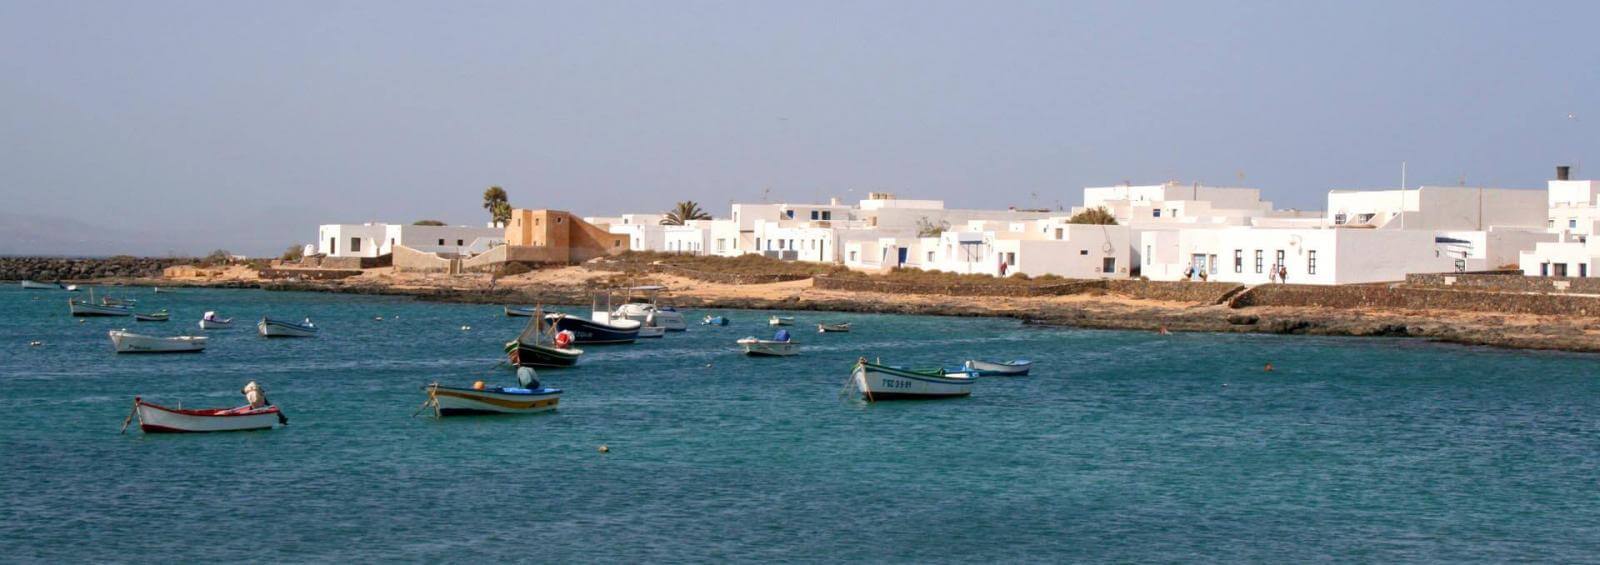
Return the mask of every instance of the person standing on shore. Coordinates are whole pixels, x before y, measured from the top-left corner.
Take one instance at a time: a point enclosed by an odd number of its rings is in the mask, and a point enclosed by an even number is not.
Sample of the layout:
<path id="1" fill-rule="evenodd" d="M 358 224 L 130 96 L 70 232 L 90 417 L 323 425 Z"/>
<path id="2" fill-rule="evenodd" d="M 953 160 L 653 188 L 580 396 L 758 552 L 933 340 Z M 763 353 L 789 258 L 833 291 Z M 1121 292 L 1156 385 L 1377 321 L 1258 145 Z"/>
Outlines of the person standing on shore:
<path id="1" fill-rule="evenodd" d="M 1278 265 L 1274 264 L 1268 268 L 1269 278 L 1270 283 L 1278 283 Z"/>
<path id="2" fill-rule="evenodd" d="M 1279 283 L 1286 283 L 1287 270 L 1285 266 L 1280 265 L 1277 278 Z"/>

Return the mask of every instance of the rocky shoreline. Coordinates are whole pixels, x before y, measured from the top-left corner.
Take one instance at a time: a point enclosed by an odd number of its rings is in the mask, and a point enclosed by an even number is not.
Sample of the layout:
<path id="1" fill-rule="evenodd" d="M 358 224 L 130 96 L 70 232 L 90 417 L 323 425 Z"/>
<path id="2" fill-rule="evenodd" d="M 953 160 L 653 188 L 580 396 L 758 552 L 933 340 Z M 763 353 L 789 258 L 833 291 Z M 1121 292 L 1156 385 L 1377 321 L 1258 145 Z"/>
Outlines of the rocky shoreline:
<path id="1" fill-rule="evenodd" d="M 1130 304 L 1089 299 L 1065 303 L 1038 301 L 1012 304 L 933 297 L 929 300 L 909 301 L 898 295 L 832 292 L 782 298 L 674 296 L 674 305 L 694 309 L 746 309 L 1014 318 L 1026 325 L 1133 331 L 1157 331 L 1405 338 L 1463 345 L 1518 349 L 1600 353 L 1600 324 L 1580 318 L 1526 320 L 1502 315 L 1454 312 L 1371 311 L 1306 307 L 1264 307 L 1230 308 L 1226 306 L 1168 303 Z M 259 288 L 268 290 L 399 296 L 428 301 L 482 304 L 588 304 L 591 288 L 573 285 L 545 285 L 495 289 L 475 288 L 411 287 L 365 283 L 309 281 L 175 281 L 163 279 L 120 279 L 109 283 L 224 288 Z"/>
<path id="2" fill-rule="evenodd" d="M 165 268 L 175 265 L 193 263 L 194 259 L 170 258 L 145 258 L 125 256 L 104 258 L 24 257 L 0 257 L 0 281 L 33 280 L 43 282 L 65 281 L 72 282 L 108 279 L 147 278 L 160 276 Z"/>

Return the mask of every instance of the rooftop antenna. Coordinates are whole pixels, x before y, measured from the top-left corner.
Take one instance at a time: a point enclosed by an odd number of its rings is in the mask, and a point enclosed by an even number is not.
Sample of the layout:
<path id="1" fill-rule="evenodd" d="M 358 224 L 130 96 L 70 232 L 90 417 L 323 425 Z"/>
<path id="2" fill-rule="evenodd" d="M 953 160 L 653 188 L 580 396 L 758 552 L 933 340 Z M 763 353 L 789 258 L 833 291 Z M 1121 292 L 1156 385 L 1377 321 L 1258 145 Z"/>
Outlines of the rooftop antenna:
<path id="1" fill-rule="evenodd" d="M 762 200 L 763 204 L 768 203 L 769 194 L 771 190 L 770 186 L 763 189 L 763 193 Z"/>

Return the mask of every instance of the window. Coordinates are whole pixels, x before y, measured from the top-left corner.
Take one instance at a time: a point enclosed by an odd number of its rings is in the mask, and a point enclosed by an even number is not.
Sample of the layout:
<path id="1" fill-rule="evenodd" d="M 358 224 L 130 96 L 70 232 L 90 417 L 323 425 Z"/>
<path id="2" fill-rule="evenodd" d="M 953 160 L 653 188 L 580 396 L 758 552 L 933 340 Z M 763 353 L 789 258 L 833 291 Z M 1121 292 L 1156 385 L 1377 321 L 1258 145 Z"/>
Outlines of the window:
<path id="1" fill-rule="evenodd" d="M 460 239 L 458 239 L 456 245 L 459 246 L 464 246 L 464 240 Z"/>
<path id="2" fill-rule="evenodd" d="M 1153 209 L 1152 212 L 1152 217 L 1157 218 L 1161 217 L 1161 210 L 1159 209 Z"/>
<path id="3" fill-rule="evenodd" d="M 617 239 L 613 241 L 614 245 L 614 248 L 620 248 L 620 245 L 622 241 L 621 239 Z"/>
<path id="4" fill-rule="evenodd" d="M 785 243 L 787 243 L 783 240 L 779 240 L 778 243 L 778 248 L 781 249 L 785 249 Z"/>
<path id="5" fill-rule="evenodd" d="M 726 239 L 722 238 L 718 238 L 716 241 L 716 249 L 718 252 L 722 252 L 726 251 Z"/>
<path id="6" fill-rule="evenodd" d="M 1242 250 L 1235 249 L 1233 265 L 1235 273 L 1243 273 L 1243 257 Z"/>
<path id="7" fill-rule="evenodd" d="M 849 251 L 849 260 L 853 262 L 856 261 L 857 257 L 857 251 L 853 250 Z"/>
<path id="8" fill-rule="evenodd" d="M 755 247 L 757 251 L 761 251 L 761 240 L 758 236 L 758 238 L 755 238 Z"/>
<path id="9" fill-rule="evenodd" d="M 1552 275 L 1558 277 L 1567 277 L 1567 263 L 1554 263 L 1552 266 Z"/>
<path id="10" fill-rule="evenodd" d="M 1263 273 L 1263 250 L 1257 249 L 1254 253 L 1254 269 L 1256 274 L 1260 274 Z"/>
<path id="11" fill-rule="evenodd" d="M 359 253 L 361 250 L 360 242 L 361 242 L 360 238 L 355 238 L 351 238 L 350 251 L 352 253 Z"/>
<path id="12" fill-rule="evenodd" d="M 1312 275 L 1316 274 L 1316 250 L 1307 250 L 1307 274 Z"/>
<path id="13" fill-rule="evenodd" d="M 1215 275 L 1218 271 L 1218 263 L 1217 256 L 1213 254 L 1208 255 L 1208 259 L 1209 273 Z"/>
<path id="14" fill-rule="evenodd" d="M 927 262 L 930 263 L 934 262 L 935 258 L 935 251 L 928 251 L 926 255 L 927 255 Z"/>
<path id="15" fill-rule="evenodd" d="M 831 211 L 821 211 L 821 219 L 826 221 L 831 220 Z"/>
<path id="16" fill-rule="evenodd" d="M 330 255 L 337 255 L 336 238 L 329 238 L 328 253 Z"/>
<path id="17" fill-rule="evenodd" d="M 793 219 L 795 216 L 795 211 L 793 210 L 787 210 L 786 213 L 786 217 L 789 219 Z"/>
<path id="18" fill-rule="evenodd" d="M 1055 228 L 1055 239 L 1059 240 L 1064 239 L 1064 232 L 1063 228 Z"/>
<path id="19" fill-rule="evenodd" d="M 810 220 L 820 220 L 820 213 L 816 210 L 812 210 L 810 213 Z"/>
<path id="20" fill-rule="evenodd" d="M 1575 218 L 1569 218 L 1568 225 L 1569 228 L 1576 228 L 1577 226 L 1577 219 Z"/>
<path id="21" fill-rule="evenodd" d="M 1276 250 L 1274 267 L 1281 267 L 1285 265 L 1285 254 L 1284 250 Z"/>
<path id="22" fill-rule="evenodd" d="M 1088 250 L 1080 250 L 1080 255 L 1088 255 Z"/>
<path id="23" fill-rule="evenodd" d="M 789 249 L 798 249 L 795 245 L 795 241 L 793 239 L 789 239 L 791 240 L 788 240 Z"/>
<path id="24" fill-rule="evenodd" d="M 1578 276 L 1581 277 L 1588 277 L 1588 263 L 1581 263 L 1578 265 L 1579 269 Z"/>
<path id="25" fill-rule="evenodd" d="M 1346 223 L 1347 219 L 1347 215 L 1344 213 L 1339 213 L 1334 216 L 1334 223 L 1340 225 Z"/>
<path id="26" fill-rule="evenodd" d="M 561 223 L 562 223 L 563 218 L 558 216 L 557 218 L 556 216 L 556 223 L 560 224 Z"/>
<path id="27" fill-rule="evenodd" d="M 1548 277 L 1550 273 L 1550 263 L 1546 262 L 1540 264 L 1540 276 L 1544 277 Z"/>
<path id="28" fill-rule="evenodd" d="M 1107 257 L 1103 259 L 1102 272 L 1107 273 L 1112 273 L 1116 270 L 1114 257 Z"/>
<path id="29" fill-rule="evenodd" d="M 440 246 L 444 246 L 445 244 L 445 240 L 441 238 L 437 240 L 437 245 Z"/>

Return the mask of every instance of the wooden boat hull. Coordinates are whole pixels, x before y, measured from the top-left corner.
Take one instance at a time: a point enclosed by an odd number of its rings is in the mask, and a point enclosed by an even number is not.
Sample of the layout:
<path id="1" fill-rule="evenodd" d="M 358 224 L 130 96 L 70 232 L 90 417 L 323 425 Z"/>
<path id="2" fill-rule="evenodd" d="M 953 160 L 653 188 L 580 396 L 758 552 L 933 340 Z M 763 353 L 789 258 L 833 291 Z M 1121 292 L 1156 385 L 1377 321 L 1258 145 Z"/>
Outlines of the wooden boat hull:
<path id="1" fill-rule="evenodd" d="M 851 377 L 864 399 L 872 402 L 890 400 L 948 398 L 969 396 L 977 376 L 969 373 L 940 374 L 936 371 L 917 371 L 862 362 L 858 362 Z"/>
<path id="2" fill-rule="evenodd" d="M 845 333 L 849 332 L 851 328 L 851 324 L 847 323 L 841 324 L 824 324 L 818 323 L 818 333 Z"/>
<path id="3" fill-rule="evenodd" d="M 532 345 L 522 344 L 516 341 L 506 343 L 505 349 L 510 365 L 517 367 L 558 368 L 575 366 L 583 353 L 581 349 L 570 348 L 562 349 L 541 345 Z"/>
<path id="4" fill-rule="evenodd" d="M 1032 361 L 1021 360 L 999 363 L 976 360 L 967 360 L 964 365 L 964 369 L 970 372 L 975 372 L 982 376 L 1027 376 L 1031 369 Z"/>
<path id="5" fill-rule="evenodd" d="M 504 314 L 508 317 L 531 317 L 535 315 L 536 310 L 534 309 L 518 308 L 507 306 L 503 307 Z"/>
<path id="6" fill-rule="evenodd" d="M 270 429 L 280 421 L 280 412 L 276 405 L 234 414 L 232 409 L 210 409 L 188 410 L 175 409 L 148 403 L 135 398 L 141 430 L 146 433 L 200 433 L 261 430 Z"/>
<path id="7" fill-rule="evenodd" d="M 505 392 L 512 389 L 489 389 L 479 390 L 463 387 L 451 387 L 434 384 L 424 388 L 436 405 L 437 415 L 442 416 L 505 414 L 528 414 L 552 411 L 557 408 L 562 391 L 558 389 L 543 388 L 526 392 Z"/>
<path id="8" fill-rule="evenodd" d="M 257 325 L 258 332 L 261 336 L 268 337 L 315 337 L 318 333 L 318 328 L 311 326 L 263 318 Z"/>
<path id="9" fill-rule="evenodd" d="M 144 314 L 135 313 L 134 316 L 135 320 L 139 322 L 167 322 L 170 318 L 169 314 L 164 313 Z"/>
<path id="10" fill-rule="evenodd" d="M 790 326 L 794 325 L 795 319 L 792 317 L 784 317 L 774 316 L 769 319 L 769 326 Z"/>
<path id="11" fill-rule="evenodd" d="M 737 341 L 746 355 L 754 356 L 784 357 L 797 355 L 799 351 L 799 344 L 792 341 L 777 341 L 746 338 Z"/>
<path id="12" fill-rule="evenodd" d="M 640 325 L 636 322 L 628 321 L 631 326 L 609 324 L 561 314 L 549 314 L 545 320 L 551 325 L 553 332 L 570 331 L 574 337 L 573 343 L 583 345 L 626 344 L 635 342 L 638 338 Z"/>
<path id="13" fill-rule="evenodd" d="M 79 317 L 93 317 L 98 316 L 102 317 L 129 316 L 133 315 L 132 309 L 122 306 L 114 306 L 98 305 L 87 302 L 73 300 L 69 300 L 69 308 L 72 316 Z"/>
<path id="14" fill-rule="evenodd" d="M 165 338 L 153 336 L 149 336 L 118 330 L 108 332 L 116 353 L 191 353 L 204 351 L 207 343 L 207 338 L 202 336 L 182 336 Z"/>

